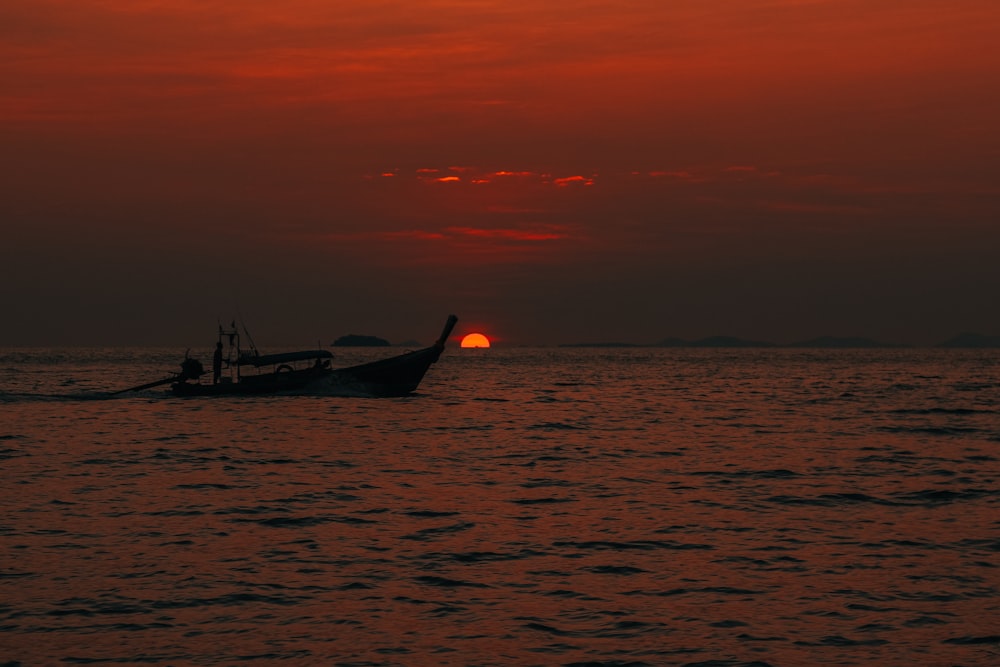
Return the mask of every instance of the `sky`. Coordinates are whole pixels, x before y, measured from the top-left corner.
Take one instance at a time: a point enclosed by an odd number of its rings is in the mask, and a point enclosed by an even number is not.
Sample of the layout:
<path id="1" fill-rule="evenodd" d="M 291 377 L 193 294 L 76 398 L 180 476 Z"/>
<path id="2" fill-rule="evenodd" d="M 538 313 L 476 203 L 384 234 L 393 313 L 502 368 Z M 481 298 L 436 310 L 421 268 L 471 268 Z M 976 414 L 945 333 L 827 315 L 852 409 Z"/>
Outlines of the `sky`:
<path id="1" fill-rule="evenodd" d="M 1000 7 L 995 0 L 489 0 L 197 0 L 3 0 L 0 17 L 0 345 L 210 345 L 218 323 L 241 317 L 260 346 L 325 343 L 349 332 L 430 343 L 450 312 L 460 316 L 457 334 L 480 330 L 502 346 L 728 336 L 786 342 L 832 334 L 929 345 L 965 330 L 1000 335 Z"/>

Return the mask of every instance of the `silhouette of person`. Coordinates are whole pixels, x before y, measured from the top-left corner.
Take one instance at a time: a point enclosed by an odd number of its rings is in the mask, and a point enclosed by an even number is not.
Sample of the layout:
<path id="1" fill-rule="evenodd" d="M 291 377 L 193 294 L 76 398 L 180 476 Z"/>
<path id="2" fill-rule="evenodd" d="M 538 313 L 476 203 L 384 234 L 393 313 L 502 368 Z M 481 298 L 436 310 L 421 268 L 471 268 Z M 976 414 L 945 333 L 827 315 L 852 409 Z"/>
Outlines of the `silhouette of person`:
<path id="1" fill-rule="evenodd" d="M 221 341 L 217 342 L 217 343 L 213 358 L 213 384 L 217 384 L 220 382 L 223 356 L 223 346 Z"/>

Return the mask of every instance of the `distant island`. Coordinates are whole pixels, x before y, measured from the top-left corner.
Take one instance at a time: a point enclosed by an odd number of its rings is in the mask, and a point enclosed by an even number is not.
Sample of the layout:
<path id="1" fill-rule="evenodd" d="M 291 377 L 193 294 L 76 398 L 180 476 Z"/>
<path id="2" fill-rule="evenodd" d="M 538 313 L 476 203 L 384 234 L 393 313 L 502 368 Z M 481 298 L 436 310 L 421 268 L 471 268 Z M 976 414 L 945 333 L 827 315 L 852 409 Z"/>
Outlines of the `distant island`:
<path id="1" fill-rule="evenodd" d="M 386 347 L 391 345 L 387 340 L 374 336 L 366 335 L 348 334 L 337 339 L 331 345 L 335 347 Z"/>
<path id="2" fill-rule="evenodd" d="M 864 337 L 853 337 L 823 336 L 784 344 L 720 335 L 691 340 L 670 337 L 653 344 L 639 344 L 623 342 L 601 342 L 562 344 L 558 347 L 571 348 L 628 348 L 649 347 L 672 348 L 786 348 L 809 349 L 897 349 L 911 347 L 905 344 L 881 341 Z M 932 346 L 937 348 L 977 349 L 1000 348 L 1000 336 L 995 336 L 972 333 L 963 333 L 945 341 Z"/>
<path id="3" fill-rule="evenodd" d="M 993 336 L 974 333 L 961 333 L 953 338 L 938 344 L 937 347 L 948 348 L 1000 348 L 1000 336 Z"/>
<path id="4" fill-rule="evenodd" d="M 873 349 L 896 348 L 906 347 L 905 345 L 896 343 L 888 343 L 862 337 L 843 337 L 823 336 L 790 344 L 788 347 L 802 348 Z"/>
<path id="5" fill-rule="evenodd" d="M 583 343 L 563 344 L 558 347 L 573 348 L 626 348 L 645 347 L 645 346 L 637 344 L 621 342 L 597 342 L 593 343 Z"/>
<path id="6" fill-rule="evenodd" d="M 711 336 L 700 339 L 691 341 L 676 338 L 668 338 L 659 342 L 655 347 L 687 347 L 710 348 L 764 348 L 777 347 L 774 343 L 761 341 L 749 340 L 728 336 Z"/>

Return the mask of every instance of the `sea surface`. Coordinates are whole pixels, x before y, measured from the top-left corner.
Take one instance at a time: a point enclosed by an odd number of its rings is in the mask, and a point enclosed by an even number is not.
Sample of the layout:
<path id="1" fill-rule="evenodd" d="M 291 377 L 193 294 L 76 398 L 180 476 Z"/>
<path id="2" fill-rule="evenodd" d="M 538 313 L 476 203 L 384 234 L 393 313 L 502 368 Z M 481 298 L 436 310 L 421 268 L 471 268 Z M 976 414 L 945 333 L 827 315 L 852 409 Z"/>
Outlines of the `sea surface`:
<path id="1" fill-rule="evenodd" d="M 107 393 L 174 373 L 183 350 L 0 350 L 0 665 L 630 665 L 747 666 L 1000 665 L 1000 351 L 906 350 L 460 349 L 449 347 L 412 398 L 378 399 L 304 396 L 176 399 L 160 388 L 114 398 Z M 337 352 L 345 364 L 383 351 Z"/>

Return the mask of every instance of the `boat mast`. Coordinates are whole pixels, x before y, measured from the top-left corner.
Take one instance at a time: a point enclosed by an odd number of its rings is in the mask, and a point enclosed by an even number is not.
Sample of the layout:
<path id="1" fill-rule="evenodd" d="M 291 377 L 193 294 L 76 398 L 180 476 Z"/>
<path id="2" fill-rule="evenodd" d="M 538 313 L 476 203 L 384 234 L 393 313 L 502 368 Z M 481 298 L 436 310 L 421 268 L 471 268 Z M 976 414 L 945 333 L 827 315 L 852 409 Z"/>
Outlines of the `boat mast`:
<path id="1" fill-rule="evenodd" d="M 260 355 L 256 347 L 248 329 L 243 321 L 241 319 L 241 325 L 248 340 L 250 346 L 250 350 L 255 357 Z M 234 321 L 233 326 L 234 330 L 236 327 Z"/>
<path id="2" fill-rule="evenodd" d="M 225 338 L 228 343 L 227 350 L 226 363 L 229 369 L 231 379 L 235 371 L 235 381 L 240 381 L 240 365 L 238 362 L 241 356 L 240 335 L 234 320 L 228 329 L 224 329 L 220 322 L 218 331 L 219 343 L 223 343 Z"/>

